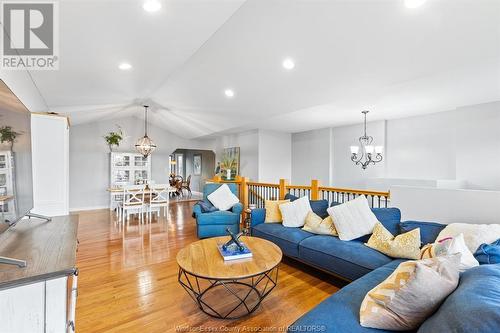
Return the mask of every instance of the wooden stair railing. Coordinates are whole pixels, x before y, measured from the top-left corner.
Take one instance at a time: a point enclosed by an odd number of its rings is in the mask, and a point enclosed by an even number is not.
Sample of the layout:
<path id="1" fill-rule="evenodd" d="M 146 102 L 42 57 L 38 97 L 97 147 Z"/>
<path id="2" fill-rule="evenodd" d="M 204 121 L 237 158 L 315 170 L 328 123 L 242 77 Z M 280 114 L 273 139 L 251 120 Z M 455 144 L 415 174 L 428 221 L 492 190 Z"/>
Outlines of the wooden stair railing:
<path id="1" fill-rule="evenodd" d="M 390 196 L 390 192 L 376 191 L 357 189 L 353 189 L 330 187 L 321 186 L 319 180 L 312 180 L 310 185 L 291 185 L 287 179 L 280 179 L 279 184 L 268 183 L 252 182 L 246 177 L 236 176 L 235 180 L 223 180 L 220 176 L 216 176 L 210 181 L 218 183 L 233 183 L 237 185 L 240 199 L 245 209 L 251 204 L 263 209 L 265 200 L 272 200 L 283 199 L 287 193 L 300 197 L 307 196 L 312 200 L 319 200 L 323 199 L 327 200 L 330 206 L 334 202 L 343 203 L 362 195 L 366 196 L 371 207 L 376 208 L 388 207 Z"/>

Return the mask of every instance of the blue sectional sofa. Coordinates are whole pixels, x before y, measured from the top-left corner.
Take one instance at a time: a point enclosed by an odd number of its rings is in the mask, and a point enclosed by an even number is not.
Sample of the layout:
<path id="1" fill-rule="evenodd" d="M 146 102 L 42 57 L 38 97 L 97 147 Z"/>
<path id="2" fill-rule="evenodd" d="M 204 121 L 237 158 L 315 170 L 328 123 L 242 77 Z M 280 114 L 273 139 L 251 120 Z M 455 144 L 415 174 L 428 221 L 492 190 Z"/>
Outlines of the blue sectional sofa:
<path id="1" fill-rule="evenodd" d="M 286 256 L 305 262 L 317 268 L 324 270 L 345 280 L 352 281 L 385 264 L 390 263 L 392 259 L 379 252 L 364 245 L 369 237 L 365 237 L 349 242 L 342 241 L 336 237 L 312 234 L 299 228 L 288 228 L 279 223 L 265 223 L 265 209 L 253 209 L 251 216 L 252 235 L 269 240 L 278 245 Z M 401 217 L 400 209 L 394 208 L 377 208 L 372 210 L 377 217 L 391 233 L 399 233 L 398 229 Z M 328 206 L 326 202 L 325 213 Z"/>
<path id="2" fill-rule="evenodd" d="M 254 209 L 251 215 L 252 235 L 272 241 L 282 249 L 284 255 L 315 267 L 341 278 L 352 282 L 331 296 L 300 318 L 289 327 L 289 332 L 306 332 L 313 331 L 342 333 L 347 332 L 389 332 L 381 330 L 362 327 L 359 323 L 359 311 L 361 303 L 368 291 L 386 279 L 403 260 L 395 260 L 364 245 L 369 236 L 351 241 L 341 241 L 336 237 L 311 234 L 299 228 L 288 228 L 278 224 L 264 223 L 265 209 Z M 446 300 L 434 315 L 420 327 L 419 332 L 492 332 L 500 330 L 500 264 L 476 266 L 462 274 L 459 286 Z M 423 244 L 433 243 L 444 225 L 431 222 L 408 221 L 400 222 L 401 214 L 398 208 L 383 208 L 372 210 L 380 222 L 394 235 L 406 232 L 419 227 Z M 325 203 L 312 202 L 312 209 L 320 207 L 326 211 Z M 317 214 L 324 212 L 315 210 Z"/>

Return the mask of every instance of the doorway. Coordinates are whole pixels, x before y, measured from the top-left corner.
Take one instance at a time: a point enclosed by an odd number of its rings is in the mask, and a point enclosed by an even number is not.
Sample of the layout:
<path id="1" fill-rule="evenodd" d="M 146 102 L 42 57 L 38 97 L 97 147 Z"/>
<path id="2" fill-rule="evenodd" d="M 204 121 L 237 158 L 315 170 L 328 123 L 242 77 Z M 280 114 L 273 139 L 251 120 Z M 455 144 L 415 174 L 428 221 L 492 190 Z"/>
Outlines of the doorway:
<path id="1" fill-rule="evenodd" d="M 215 174 L 215 152 L 207 150 L 186 149 L 178 148 L 169 156 L 170 164 L 170 173 L 182 177 L 183 181 L 188 182 L 192 192 L 202 192 L 206 181 L 213 178 Z"/>

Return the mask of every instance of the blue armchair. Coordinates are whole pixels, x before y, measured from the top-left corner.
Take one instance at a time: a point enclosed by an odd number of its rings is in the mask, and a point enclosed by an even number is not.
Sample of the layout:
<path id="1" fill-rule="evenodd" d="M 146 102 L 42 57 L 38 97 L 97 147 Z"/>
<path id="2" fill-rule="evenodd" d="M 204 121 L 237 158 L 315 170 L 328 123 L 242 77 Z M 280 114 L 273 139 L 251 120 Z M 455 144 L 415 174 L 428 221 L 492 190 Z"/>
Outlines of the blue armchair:
<path id="1" fill-rule="evenodd" d="M 193 207 L 193 213 L 196 219 L 198 238 L 206 238 L 227 235 L 226 229 L 229 228 L 232 232 L 237 233 L 240 231 L 240 220 L 243 207 L 242 203 L 237 203 L 228 211 L 218 211 L 203 213 L 200 205 L 196 203 Z M 207 197 L 211 193 L 223 184 L 215 184 L 211 183 L 205 185 L 203 192 L 203 201 L 204 201 L 211 205 Z M 236 184 L 227 184 L 232 192 L 238 197 L 238 190 Z"/>

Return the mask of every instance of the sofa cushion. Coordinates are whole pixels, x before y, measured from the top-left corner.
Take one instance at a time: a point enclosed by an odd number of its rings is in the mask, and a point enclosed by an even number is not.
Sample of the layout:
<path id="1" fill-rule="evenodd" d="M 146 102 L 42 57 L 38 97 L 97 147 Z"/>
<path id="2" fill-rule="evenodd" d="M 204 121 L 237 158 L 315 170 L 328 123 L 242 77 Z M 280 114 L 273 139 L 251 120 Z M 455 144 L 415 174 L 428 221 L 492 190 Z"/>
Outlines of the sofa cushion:
<path id="1" fill-rule="evenodd" d="M 490 244 L 484 244 L 480 245 L 476 252 L 474 254 L 475 259 L 481 264 L 500 264 L 500 238 L 494 242 Z"/>
<path id="2" fill-rule="evenodd" d="M 252 235 L 258 237 L 266 239 L 274 243 L 279 246 L 285 255 L 298 258 L 299 253 L 298 250 L 298 244 L 303 240 L 309 237 L 313 236 L 313 234 L 303 230 L 300 228 L 295 228 L 285 227 L 281 224 L 264 223 L 254 226 L 252 229 Z"/>
<path id="3" fill-rule="evenodd" d="M 433 222 L 413 221 L 406 221 L 399 224 L 400 229 L 400 233 L 404 233 L 412 230 L 417 228 L 421 228 L 420 229 L 421 240 L 424 245 L 435 242 L 439 234 L 446 226 L 446 225 L 441 224 Z"/>
<path id="4" fill-rule="evenodd" d="M 203 188 L 203 199 L 208 201 L 207 196 L 216 190 L 221 186 L 225 184 L 219 183 L 206 183 L 204 187 Z M 238 196 L 239 194 L 237 185 L 234 183 L 228 183 L 224 185 L 228 186 L 232 193 Z"/>
<path id="5" fill-rule="evenodd" d="M 227 184 L 223 184 L 211 193 L 207 195 L 207 199 L 217 208 L 222 211 L 226 211 L 232 208 L 235 204 L 239 203 L 239 199 L 231 190 Z"/>
<path id="6" fill-rule="evenodd" d="M 418 331 L 419 333 L 450 332 L 460 333 L 463 332 L 498 332 L 500 325 L 500 264 L 484 265 L 472 268 L 462 274 L 460 280 L 458 288 L 449 296 L 434 315 L 429 318 L 423 323 Z"/>
<path id="7" fill-rule="evenodd" d="M 328 201 L 326 200 L 309 200 L 310 206 L 313 212 L 322 218 L 326 218 L 328 215 L 327 211 L 328 205 Z M 287 193 L 284 198 L 285 200 L 289 200 L 292 202 L 300 198 L 289 193 Z"/>
<path id="8" fill-rule="evenodd" d="M 359 314 L 361 303 L 368 291 L 375 287 L 388 277 L 403 260 L 395 260 L 369 273 L 341 289 L 300 318 L 290 326 L 289 332 L 300 332 L 312 327 L 318 327 L 321 332 L 337 333 L 352 332 L 369 333 L 367 332 L 380 333 L 384 333 L 389 331 L 362 327 L 359 323 Z"/>
<path id="9" fill-rule="evenodd" d="M 397 208 L 372 208 L 371 210 L 375 215 L 378 221 L 380 221 L 384 226 L 391 234 L 395 236 L 400 234 L 399 224 L 401 220 L 401 211 Z"/>
<path id="10" fill-rule="evenodd" d="M 354 280 L 364 275 L 372 270 L 390 262 L 392 259 L 381 253 L 364 245 L 362 242 L 354 241 L 343 241 L 336 237 L 321 235 L 316 235 L 302 240 L 299 245 L 299 258 L 314 265 L 350 280 Z"/>
<path id="11" fill-rule="evenodd" d="M 239 222 L 240 215 L 229 211 L 216 211 L 209 213 L 199 214 L 196 221 L 198 225 L 216 225 L 233 224 Z"/>
<path id="12" fill-rule="evenodd" d="M 371 210 L 376 216 L 378 221 L 382 223 L 385 228 L 395 236 L 400 234 L 400 227 L 399 227 L 401 216 L 401 211 L 397 208 L 372 208 Z M 355 240 L 365 243 L 369 240 L 371 234 L 367 234 Z"/>

